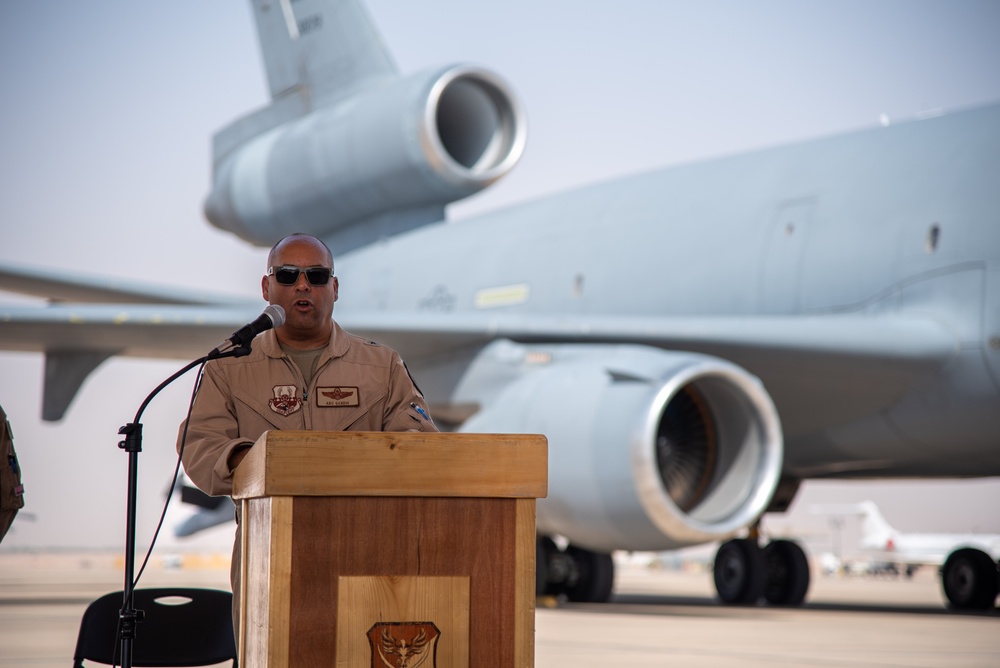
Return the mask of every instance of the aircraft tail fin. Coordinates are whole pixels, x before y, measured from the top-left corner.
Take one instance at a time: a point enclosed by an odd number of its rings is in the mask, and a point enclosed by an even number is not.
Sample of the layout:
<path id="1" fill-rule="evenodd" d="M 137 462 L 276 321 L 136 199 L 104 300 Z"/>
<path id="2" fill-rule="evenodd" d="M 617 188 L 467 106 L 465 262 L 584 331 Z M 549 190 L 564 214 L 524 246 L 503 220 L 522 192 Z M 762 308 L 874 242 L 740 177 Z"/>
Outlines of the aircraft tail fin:
<path id="1" fill-rule="evenodd" d="M 875 503 L 871 501 L 865 501 L 860 504 L 862 511 L 862 546 L 870 549 L 890 551 L 894 549 L 894 545 L 898 533 L 887 521 L 882 515 Z"/>
<path id="2" fill-rule="evenodd" d="M 842 515 L 860 515 L 862 519 L 861 527 L 862 531 L 861 546 L 866 549 L 885 551 L 892 551 L 899 533 L 887 522 L 873 501 L 866 501 L 854 504 L 813 505 L 810 511 L 815 514 Z"/>
<path id="3" fill-rule="evenodd" d="M 253 0 L 252 4 L 271 95 L 274 100 L 293 93 L 303 93 L 318 106 L 352 95 L 362 89 L 397 76 L 397 68 L 373 22 L 361 0 Z"/>

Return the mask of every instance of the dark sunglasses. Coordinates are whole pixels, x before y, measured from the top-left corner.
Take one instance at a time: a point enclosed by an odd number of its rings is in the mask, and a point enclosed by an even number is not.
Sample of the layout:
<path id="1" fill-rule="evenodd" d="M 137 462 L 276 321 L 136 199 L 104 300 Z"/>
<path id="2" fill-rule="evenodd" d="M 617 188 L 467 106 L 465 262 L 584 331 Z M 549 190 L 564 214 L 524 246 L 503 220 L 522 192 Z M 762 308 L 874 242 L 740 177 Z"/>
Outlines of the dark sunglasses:
<path id="1" fill-rule="evenodd" d="M 308 281 L 311 285 L 318 286 L 326 285 L 330 280 L 332 273 L 332 269 L 318 266 L 312 267 L 302 268 L 290 265 L 285 265 L 281 266 L 273 266 L 268 268 L 268 275 L 273 275 L 279 284 L 284 285 L 294 285 L 298 280 L 300 273 L 305 273 Z"/>

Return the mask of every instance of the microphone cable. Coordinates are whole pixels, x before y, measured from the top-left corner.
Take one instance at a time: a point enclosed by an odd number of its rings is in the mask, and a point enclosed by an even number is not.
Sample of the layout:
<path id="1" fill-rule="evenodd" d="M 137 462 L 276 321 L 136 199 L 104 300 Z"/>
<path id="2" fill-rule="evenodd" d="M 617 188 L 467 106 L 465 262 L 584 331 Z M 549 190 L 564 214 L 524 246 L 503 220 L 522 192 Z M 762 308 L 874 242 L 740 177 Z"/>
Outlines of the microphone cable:
<path id="1" fill-rule="evenodd" d="M 191 414 L 207 361 L 201 364 L 198 370 L 188 407 L 184 423 L 184 427 L 178 452 L 177 459 L 170 484 L 169 489 L 156 529 L 138 573 L 135 577 L 131 590 L 134 591 L 146 566 L 165 519 L 166 514 L 176 486 L 182 461 L 182 457 L 186 441 Z"/>
<path id="2" fill-rule="evenodd" d="M 159 520 L 140 568 L 130 585 L 126 598 L 131 599 L 148 562 L 164 522 L 167 511 L 176 486 L 182 461 L 182 457 L 186 441 L 190 419 L 194 403 L 200 387 L 205 367 L 209 360 L 205 360 L 199 367 L 188 406 L 176 462 L 168 492 Z M 117 661 L 122 639 L 121 619 L 119 618 L 116 634 L 116 642 L 114 655 L 116 659 L 113 663 L 112 668 L 118 668 Z"/>

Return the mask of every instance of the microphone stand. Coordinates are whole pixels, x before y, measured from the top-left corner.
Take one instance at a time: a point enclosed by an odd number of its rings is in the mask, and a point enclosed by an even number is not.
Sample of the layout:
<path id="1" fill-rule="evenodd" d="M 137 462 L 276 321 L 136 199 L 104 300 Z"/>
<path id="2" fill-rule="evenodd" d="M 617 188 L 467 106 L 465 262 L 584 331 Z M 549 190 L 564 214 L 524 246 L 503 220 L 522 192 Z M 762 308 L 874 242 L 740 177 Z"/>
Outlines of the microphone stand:
<path id="1" fill-rule="evenodd" d="M 134 421 L 121 427 L 118 433 L 126 437 L 118 443 L 118 447 L 128 453 L 127 512 L 126 525 L 126 541 L 124 559 L 125 568 L 123 606 L 120 612 L 121 668 L 132 668 L 132 644 L 136 634 L 136 625 L 143 621 L 144 613 L 134 608 L 133 583 L 135 563 L 137 480 L 138 455 L 142 449 L 142 426 L 139 420 L 146 407 L 160 391 L 189 370 L 207 361 L 229 357 L 239 357 L 247 355 L 252 351 L 248 341 L 243 344 L 221 353 L 216 349 L 206 355 L 191 362 L 157 386 L 144 400 L 137 412 Z"/>

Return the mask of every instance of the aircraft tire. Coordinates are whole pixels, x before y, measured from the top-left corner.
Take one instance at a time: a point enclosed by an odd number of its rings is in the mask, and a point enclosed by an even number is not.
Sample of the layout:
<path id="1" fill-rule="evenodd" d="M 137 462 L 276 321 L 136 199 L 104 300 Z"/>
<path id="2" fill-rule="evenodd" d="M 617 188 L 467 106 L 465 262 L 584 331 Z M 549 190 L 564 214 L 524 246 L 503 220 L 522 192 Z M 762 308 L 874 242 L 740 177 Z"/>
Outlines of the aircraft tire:
<path id="1" fill-rule="evenodd" d="M 980 610 L 993 608 L 998 592 L 998 566 L 985 552 L 972 548 L 961 548 L 950 554 L 941 569 L 941 580 L 943 589 L 951 607 L 958 609 L 975 609 Z"/>
<path id="2" fill-rule="evenodd" d="M 547 554 L 543 545 L 543 537 L 536 537 L 536 544 L 535 578 L 536 586 L 536 597 L 546 595 L 546 586 L 548 578 Z"/>
<path id="3" fill-rule="evenodd" d="M 717 592 L 723 603 L 750 605 L 754 605 L 763 594 L 767 580 L 762 551 L 754 540 L 746 539 L 733 539 L 722 544 L 716 554 L 713 570 L 714 580 Z"/>
<path id="4" fill-rule="evenodd" d="M 568 600 L 575 602 L 592 602 L 601 603 L 606 602 L 610 599 L 614 580 L 614 563 L 610 554 L 593 552 L 571 545 L 566 548 L 566 554 L 576 564 L 577 574 L 575 583 L 566 587 L 565 592 Z"/>
<path id="5" fill-rule="evenodd" d="M 784 540 L 776 540 L 769 543 L 763 550 L 766 578 L 764 597 L 770 604 L 782 606 L 800 606 L 805 599 L 810 583 L 809 563 L 804 552 L 796 542 Z"/>
<path id="6" fill-rule="evenodd" d="M 553 564 L 553 556 L 561 557 L 560 550 L 550 536 L 537 536 L 536 541 L 536 596 L 555 596 L 560 593 L 563 582 L 552 581 L 559 578 L 559 569 L 560 563 Z"/>

